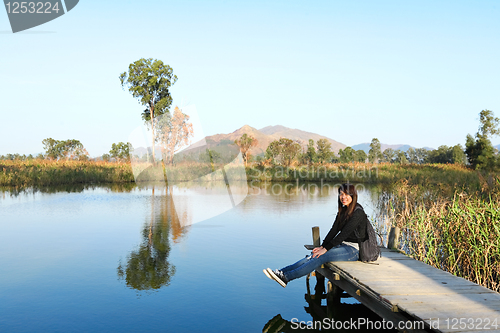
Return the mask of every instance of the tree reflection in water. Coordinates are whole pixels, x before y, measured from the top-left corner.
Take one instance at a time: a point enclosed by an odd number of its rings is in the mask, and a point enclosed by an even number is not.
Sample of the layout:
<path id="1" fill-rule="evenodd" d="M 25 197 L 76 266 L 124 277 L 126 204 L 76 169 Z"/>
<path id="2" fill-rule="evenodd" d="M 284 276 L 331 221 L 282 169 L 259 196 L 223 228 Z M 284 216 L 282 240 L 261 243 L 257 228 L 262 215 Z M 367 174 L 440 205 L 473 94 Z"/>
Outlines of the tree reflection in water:
<path id="1" fill-rule="evenodd" d="M 125 280 L 127 286 L 135 290 L 144 291 L 156 290 L 169 285 L 171 279 L 175 273 L 175 266 L 169 263 L 168 258 L 171 249 L 170 242 L 170 237 L 171 231 L 174 242 L 178 242 L 181 237 L 185 234 L 186 228 L 181 227 L 190 223 L 181 223 L 175 212 L 172 197 L 167 188 L 162 188 L 166 190 L 166 195 L 155 196 L 155 188 L 153 185 L 151 200 L 151 214 L 148 222 L 145 223 L 142 232 L 142 241 L 136 250 L 132 251 L 128 256 L 125 265 L 120 261 L 117 270 L 117 274 L 120 279 Z M 188 218 L 184 216 L 180 218 Z"/>

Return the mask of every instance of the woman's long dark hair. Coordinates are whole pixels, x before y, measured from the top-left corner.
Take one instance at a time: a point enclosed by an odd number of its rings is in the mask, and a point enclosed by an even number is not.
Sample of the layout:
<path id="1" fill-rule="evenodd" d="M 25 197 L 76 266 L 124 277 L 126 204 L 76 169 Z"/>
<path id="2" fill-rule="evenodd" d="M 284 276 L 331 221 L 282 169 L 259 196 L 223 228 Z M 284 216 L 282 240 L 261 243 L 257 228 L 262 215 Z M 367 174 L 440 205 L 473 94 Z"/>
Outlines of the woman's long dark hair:
<path id="1" fill-rule="evenodd" d="M 341 185 L 338 190 L 339 195 L 338 198 L 338 209 L 339 215 L 342 219 L 346 220 L 350 218 L 356 206 L 358 197 L 357 191 L 354 185 L 352 184 L 347 183 Z M 352 201 L 348 206 L 344 206 L 341 201 L 340 198 L 340 193 L 341 191 L 351 196 L 352 200 Z"/>

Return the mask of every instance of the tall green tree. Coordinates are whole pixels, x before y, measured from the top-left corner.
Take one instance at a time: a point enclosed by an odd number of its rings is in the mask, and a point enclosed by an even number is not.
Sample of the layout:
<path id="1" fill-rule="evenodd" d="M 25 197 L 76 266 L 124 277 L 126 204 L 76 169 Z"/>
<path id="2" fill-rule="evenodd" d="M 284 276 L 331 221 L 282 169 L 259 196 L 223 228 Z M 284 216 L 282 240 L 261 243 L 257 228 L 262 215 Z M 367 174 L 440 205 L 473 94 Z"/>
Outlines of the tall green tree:
<path id="1" fill-rule="evenodd" d="M 410 147 L 407 151 L 408 162 L 414 164 L 418 164 L 419 162 L 418 156 L 416 150 L 412 147 Z"/>
<path id="2" fill-rule="evenodd" d="M 110 151 L 109 152 L 109 156 L 118 160 L 125 161 L 129 161 L 130 159 L 130 151 L 131 143 L 129 142 L 125 143 L 121 142 L 117 143 L 118 144 L 113 143 Z"/>
<path id="3" fill-rule="evenodd" d="M 451 163 L 451 151 L 449 147 L 445 145 L 442 145 L 437 148 L 439 149 L 431 150 L 429 153 L 427 157 L 426 162 L 431 163 L 441 163 L 439 164 Z"/>
<path id="4" fill-rule="evenodd" d="M 53 139 L 54 138 L 47 138 L 43 140 L 42 141 L 43 147 L 45 151 L 45 157 L 52 160 L 56 160 L 62 156 L 62 152 L 61 150 L 62 146 L 60 145 L 61 141 Z"/>
<path id="5" fill-rule="evenodd" d="M 429 150 L 428 150 L 424 148 L 417 148 L 416 151 L 417 158 L 419 162 L 417 163 L 421 164 L 426 162 L 425 161 L 427 160 L 429 154 Z"/>
<path id="6" fill-rule="evenodd" d="M 322 163 L 330 163 L 334 155 L 334 152 L 332 151 L 331 144 L 327 139 L 319 139 L 316 144 L 317 146 L 317 156 L 318 160 Z"/>
<path id="7" fill-rule="evenodd" d="M 386 148 L 382 153 L 383 158 L 384 162 L 386 162 L 393 163 L 396 155 L 396 152 L 391 148 Z"/>
<path id="8" fill-rule="evenodd" d="M 457 144 L 451 148 L 451 163 L 458 164 L 465 164 L 466 162 L 466 155 L 463 147 L 459 144 Z"/>
<path id="9" fill-rule="evenodd" d="M 490 139 L 491 136 L 500 134 L 499 124 L 500 122 L 499 118 L 495 117 L 492 111 L 487 109 L 480 112 L 480 124 L 479 129 L 474 139 L 469 133 L 466 138 L 466 147 L 465 151 L 469 162 L 472 168 L 477 169 L 490 169 L 496 166 L 496 160 L 495 151 Z"/>
<path id="10" fill-rule="evenodd" d="M 341 163 L 346 163 L 353 162 L 355 157 L 355 150 L 351 147 L 347 147 L 344 149 L 340 149 L 339 152 L 339 159 Z"/>
<path id="11" fill-rule="evenodd" d="M 459 144 L 452 147 L 449 147 L 445 145 L 440 146 L 436 149 L 428 152 L 428 155 L 425 162 L 431 163 L 454 164 L 465 164 L 465 154 L 461 145 Z"/>
<path id="12" fill-rule="evenodd" d="M 305 155 L 306 158 L 305 158 L 308 163 L 313 163 L 317 162 L 318 159 L 314 141 L 313 139 L 309 139 L 307 149 Z"/>
<path id="13" fill-rule="evenodd" d="M 409 163 L 417 164 L 421 164 L 427 162 L 428 158 L 429 152 L 427 149 L 423 148 L 416 148 L 410 147 L 407 152 L 407 158 Z"/>
<path id="14" fill-rule="evenodd" d="M 365 163 L 368 157 L 365 151 L 360 149 L 361 150 L 356 150 L 354 154 L 354 160 L 357 162 Z"/>
<path id="15" fill-rule="evenodd" d="M 79 140 L 71 139 L 63 142 L 63 157 L 69 160 L 70 159 L 88 160 L 89 155 L 87 151 Z"/>
<path id="16" fill-rule="evenodd" d="M 381 145 L 380 141 L 376 138 L 373 138 L 370 144 L 370 149 L 368 154 L 368 158 L 370 163 L 375 163 L 379 161 L 382 157 Z"/>
<path id="17" fill-rule="evenodd" d="M 274 164 L 282 165 L 286 166 L 290 166 L 293 161 L 298 157 L 301 151 L 301 147 L 299 143 L 287 138 L 281 138 L 278 140 L 276 140 L 270 143 L 266 150 L 265 154 L 267 159 L 271 159 Z"/>
<path id="18" fill-rule="evenodd" d="M 409 163 L 407 153 L 399 149 L 395 151 L 395 154 L 394 163 L 401 164 L 407 164 Z"/>
<path id="19" fill-rule="evenodd" d="M 68 160 L 71 159 L 87 160 L 89 155 L 87 151 L 79 140 L 72 139 L 64 140 L 56 140 L 52 138 L 47 138 L 42 141 L 44 147 L 46 159 L 47 158 L 55 160 L 64 158 Z"/>
<path id="20" fill-rule="evenodd" d="M 173 70 L 170 66 L 165 64 L 160 60 L 150 58 L 148 59 L 142 58 L 129 65 L 128 72 L 124 72 L 119 76 L 121 84 L 123 88 L 128 88 L 129 92 L 138 100 L 140 104 L 146 107 L 142 114 L 142 119 L 147 122 L 149 121 L 152 132 L 152 149 L 153 161 L 155 161 L 155 142 L 157 138 L 155 134 L 156 125 L 155 121 L 157 117 L 169 112 L 169 109 L 172 103 L 172 98 L 169 89 L 177 80 L 177 76 L 173 74 Z"/>

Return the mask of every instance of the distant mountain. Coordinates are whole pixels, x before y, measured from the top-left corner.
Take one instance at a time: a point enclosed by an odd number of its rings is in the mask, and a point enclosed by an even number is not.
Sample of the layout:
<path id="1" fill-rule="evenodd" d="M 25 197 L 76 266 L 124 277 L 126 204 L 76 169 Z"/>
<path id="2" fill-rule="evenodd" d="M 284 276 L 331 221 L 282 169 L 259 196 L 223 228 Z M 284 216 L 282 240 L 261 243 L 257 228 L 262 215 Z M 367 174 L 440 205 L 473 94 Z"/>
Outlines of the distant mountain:
<path id="1" fill-rule="evenodd" d="M 244 134 L 250 135 L 257 139 L 258 143 L 256 147 L 252 148 L 251 152 L 255 155 L 263 154 L 267 148 L 270 143 L 275 140 L 275 137 L 265 134 L 252 127 L 248 125 L 244 125 L 244 126 L 231 133 L 227 134 L 218 134 L 206 137 L 206 142 L 211 145 L 216 144 L 220 145 L 225 143 L 228 144 L 234 143 L 235 140 L 239 138 Z"/>
<path id="2" fill-rule="evenodd" d="M 284 126 L 278 125 L 274 125 L 276 126 L 268 126 L 260 129 L 259 131 L 265 134 L 271 135 L 280 132 L 285 132 L 291 129 Z"/>
<path id="3" fill-rule="evenodd" d="M 304 131 L 297 129 L 292 129 L 281 125 L 269 126 L 259 129 L 259 130 L 248 125 L 245 125 L 240 128 L 228 134 L 217 134 L 205 137 L 205 139 L 192 144 L 188 149 L 200 150 L 206 150 L 206 143 L 211 147 L 216 147 L 233 146 L 235 140 L 239 138 L 244 134 L 250 135 L 258 140 L 258 145 L 251 150 L 252 155 L 263 155 L 271 142 L 275 140 L 279 140 L 282 137 L 298 141 L 304 148 L 308 145 L 310 138 L 316 142 L 320 139 L 326 139 L 331 143 L 332 149 L 336 154 L 341 149 L 348 147 L 344 144 L 327 137 L 314 133 Z M 381 147 L 382 151 L 388 148 L 395 150 L 401 150 L 406 152 L 411 146 L 407 144 L 396 144 L 392 145 L 381 143 Z M 370 143 L 363 143 L 351 146 L 355 150 L 363 150 L 368 154 L 370 147 Z M 134 150 L 134 154 L 140 157 L 146 153 L 146 148 L 142 147 L 138 147 Z M 161 154 L 160 150 L 157 146 L 155 152 L 157 155 Z M 428 150 L 433 150 L 433 148 L 423 147 Z M 500 150 L 500 145 L 497 145 L 496 148 Z"/>
<path id="4" fill-rule="evenodd" d="M 282 137 L 298 141 L 304 147 L 306 147 L 309 139 L 313 139 L 315 142 L 320 139 L 327 139 L 332 145 L 332 150 L 336 151 L 347 146 L 327 137 L 316 134 L 295 129 L 291 129 L 280 125 L 274 126 L 268 126 L 258 130 L 248 125 L 244 125 L 244 126 L 229 134 L 218 134 L 206 137 L 207 144 L 214 145 L 229 144 L 233 142 L 244 134 L 250 135 L 258 140 L 258 145 L 251 150 L 253 155 L 263 155 L 269 145 L 273 141 L 278 140 Z"/>
<path id="5" fill-rule="evenodd" d="M 500 144 L 495 146 L 493 147 L 497 149 L 500 151 Z"/>

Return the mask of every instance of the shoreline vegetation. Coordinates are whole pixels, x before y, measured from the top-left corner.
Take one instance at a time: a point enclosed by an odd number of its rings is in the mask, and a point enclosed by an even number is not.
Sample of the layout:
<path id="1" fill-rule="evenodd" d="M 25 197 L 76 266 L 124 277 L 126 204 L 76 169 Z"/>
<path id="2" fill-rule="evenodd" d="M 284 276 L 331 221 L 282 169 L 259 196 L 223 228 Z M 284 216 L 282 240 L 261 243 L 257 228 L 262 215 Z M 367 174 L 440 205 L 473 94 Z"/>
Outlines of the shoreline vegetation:
<path id="1" fill-rule="evenodd" d="M 405 180 L 401 180 L 383 191 L 379 199 L 379 207 L 394 227 L 399 227 L 401 231 L 400 248 L 406 254 L 418 260 L 498 292 L 500 291 L 500 176 L 491 176 L 485 180 L 481 191 L 469 192 L 461 189 L 452 191 L 442 191 L 420 185 L 410 184 Z"/>
<path id="2" fill-rule="evenodd" d="M 405 178 L 410 184 L 430 185 L 481 190 L 485 179 L 496 173 L 472 170 L 466 166 L 455 164 L 416 164 L 364 163 L 354 162 L 346 163 L 317 164 L 285 167 L 279 166 L 264 166 L 257 164 L 249 164 L 246 168 L 247 181 L 268 182 L 293 182 L 297 181 L 320 182 L 339 182 L 366 183 L 374 184 L 379 183 L 393 183 Z M 14 160 L 0 160 L 0 186 L 25 187 L 76 184 L 116 183 L 136 182 L 130 162 L 122 162 L 63 160 L 32 159 L 24 161 Z M 151 177 L 141 175 L 137 181 L 146 181 L 158 178 L 156 174 Z M 179 168 L 182 173 L 182 169 L 189 170 L 197 166 L 188 164 Z"/>
<path id="3" fill-rule="evenodd" d="M 252 186 L 264 183 L 296 183 L 337 184 L 345 182 L 360 183 L 378 186 L 380 216 L 376 218 L 379 224 L 386 223 L 401 229 L 400 248 L 407 255 L 496 291 L 500 291 L 500 246 L 500 174 L 496 172 L 478 171 L 456 164 L 428 164 L 358 163 L 317 164 L 285 167 L 249 163 L 245 169 L 248 183 Z M 88 186 L 103 184 L 133 187 L 154 179 L 162 179 L 163 170 L 160 164 L 149 172 L 144 173 L 135 181 L 130 162 L 80 161 L 55 161 L 35 159 L 26 161 L 12 160 L 0 160 L 0 189 L 15 192 L 30 188 L 77 185 Z M 197 169 L 195 164 L 179 165 L 179 175 L 194 175 L 189 170 Z"/>
<path id="4" fill-rule="evenodd" d="M 0 160 L 0 186 L 8 186 L 20 188 L 26 187 L 47 186 L 81 184 L 114 183 L 123 183 L 134 182 L 134 177 L 129 163 L 114 163 L 102 161 L 85 161 L 71 160 L 67 161 L 61 160 L 34 159 L 25 161 L 11 160 Z"/>

